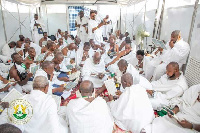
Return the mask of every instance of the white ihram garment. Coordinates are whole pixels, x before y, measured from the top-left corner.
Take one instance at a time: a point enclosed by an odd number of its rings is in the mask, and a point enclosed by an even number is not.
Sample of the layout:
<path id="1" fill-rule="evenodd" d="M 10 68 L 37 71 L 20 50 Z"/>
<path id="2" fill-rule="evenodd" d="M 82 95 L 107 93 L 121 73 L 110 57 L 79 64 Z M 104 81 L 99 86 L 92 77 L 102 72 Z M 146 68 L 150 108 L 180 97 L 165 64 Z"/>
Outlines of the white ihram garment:
<path id="1" fill-rule="evenodd" d="M 124 88 L 126 89 L 125 90 L 116 101 L 111 101 L 109 104 L 111 111 L 115 121 L 115 124 L 121 128 L 121 129 L 135 133 L 140 133 L 141 129 L 145 127 L 147 125 L 151 123 L 154 118 L 154 112 L 145 89 L 139 85 L 133 85 L 129 87 Z"/>
<path id="2" fill-rule="evenodd" d="M 67 106 L 66 117 L 69 123 L 69 126 L 71 133 L 112 133 L 114 122 L 112 116 L 108 107 L 105 101 L 105 100 L 100 97 L 96 97 L 91 103 L 82 98 L 74 99 L 69 102 Z"/>

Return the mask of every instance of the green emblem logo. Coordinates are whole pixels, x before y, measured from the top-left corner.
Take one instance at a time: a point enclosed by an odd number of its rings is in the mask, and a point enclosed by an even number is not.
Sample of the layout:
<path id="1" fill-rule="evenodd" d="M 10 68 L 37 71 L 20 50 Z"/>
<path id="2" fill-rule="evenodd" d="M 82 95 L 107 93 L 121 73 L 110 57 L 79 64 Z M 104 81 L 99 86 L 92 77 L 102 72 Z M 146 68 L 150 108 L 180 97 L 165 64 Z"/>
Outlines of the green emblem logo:
<path id="1" fill-rule="evenodd" d="M 9 108 L 8 112 L 8 116 L 9 116 L 11 122 L 15 124 L 19 124 L 18 125 L 27 123 L 31 118 L 33 113 L 33 111 L 32 107 L 30 103 L 24 99 L 18 99 L 13 101 L 12 101 Z"/>

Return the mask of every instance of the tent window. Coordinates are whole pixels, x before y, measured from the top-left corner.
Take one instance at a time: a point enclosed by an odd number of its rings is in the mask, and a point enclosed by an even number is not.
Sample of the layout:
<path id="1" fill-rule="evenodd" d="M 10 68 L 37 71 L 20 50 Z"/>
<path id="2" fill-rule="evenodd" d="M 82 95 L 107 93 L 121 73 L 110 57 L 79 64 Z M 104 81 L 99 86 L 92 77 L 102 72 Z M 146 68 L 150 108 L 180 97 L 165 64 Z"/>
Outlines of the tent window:
<path id="1" fill-rule="evenodd" d="M 75 25 L 75 21 L 77 17 L 79 12 L 82 10 L 84 11 L 86 17 L 90 16 L 89 15 L 90 9 L 88 8 L 86 8 L 82 6 L 70 6 L 68 7 L 69 13 L 69 25 L 70 31 L 75 31 L 76 30 Z"/>
<path id="2" fill-rule="evenodd" d="M 77 17 L 79 12 L 82 10 L 83 10 L 85 9 L 81 6 L 70 6 L 68 7 L 69 9 L 69 25 L 70 31 L 75 31 L 76 30 L 75 26 L 75 22 L 76 18 Z"/>

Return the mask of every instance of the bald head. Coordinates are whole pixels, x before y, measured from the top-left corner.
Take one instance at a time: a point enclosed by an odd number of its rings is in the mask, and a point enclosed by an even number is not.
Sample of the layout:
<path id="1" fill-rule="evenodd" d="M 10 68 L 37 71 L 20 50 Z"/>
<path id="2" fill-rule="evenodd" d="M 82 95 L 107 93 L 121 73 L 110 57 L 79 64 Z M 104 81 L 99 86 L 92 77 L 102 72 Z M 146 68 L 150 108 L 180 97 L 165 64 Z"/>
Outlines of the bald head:
<path id="1" fill-rule="evenodd" d="M 63 38 L 59 38 L 58 41 L 59 45 L 62 45 L 63 43 Z"/>
<path id="2" fill-rule="evenodd" d="M 179 70 L 179 64 L 176 62 L 171 62 L 166 66 L 169 67 L 173 67 L 175 69 Z"/>
<path id="3" fill-rule="evenodd" d="M 122 59 L 117 63 L 117 64 L 119 68 L 119 69 L 121 72 L 125 72 L 128 66 L 128 64 L 126 60 Z"/>
<path id="4" fill-rule="evenodd" d="M 47 45 L 46 45 L 49 50 L 51 44 L 52 44 L 54 43 L 50 40 L 48 40 L 47 43 Z"/>
<path id="5" fill-rule="evenodd" d="M 133 85 L 133 77 L 130 73 L 126 73 L 122 75 L 121 80 L 121 81 L 123 88 L 129 87 Z"/>
<path id="6" fill-rule="evenodd" d="M 54 57 L 53 62 L 56 64 L 61 64 L 64 59 L 64 55 L 61 53 L 57 53 Z"/>
<path id="7" fill-rule="evenodd" d="M 95 64 L 99 64 L 101 59 L 101 54 L 99 52 L 95 52 L 93 56 L 94 65 Z"/>
<path id="8" fill-rule="evenodd" d="M 60 49 L 56 49 L 55 51 L 54 49 L 54 55 L 58 54 L 58 53 L 62 54 L 61 50 Z"/>
<path id="9" fill-rule="evenodd" d="M 10 48 L 13 48 L 17 45 L 16 42 L 13 41 L 8 44 Z"/>
<path id="10" fill-rule="evenodd" d="M 166 73 L 169 79 L 173 80 L 179 77 L 180 76 L 179 67 L 178 63 L 176 62 L 171 62 L 167 65 L 166 69 Z"/>
<path id="11" fill-rule="evenodd" d="M 13 125 L 6 123 L 5 124 L 1 124 L 0 127 L 0 133 L 22 133 L 22 131 L 20 129 Z"/>
<path id="12" fill-rule="evenodd" d="M 124 36 L 123 34 L 120 34 L 119 38 L 121 41 Z"/>
<path id="13" fill-rule="evenodd" d="M 75 49 L 76 51 L 77 47 L 75 43 L 71 43 L 70 45 L 69 43 L 68 49 L 70 50 L 74 50 Z"/>
<path id="14" fill-rule="evenodd" d="M 82 40 L 78 37 L 76 37 L 75 42 L 76 45 L 79 45 L 81 41 Z"/>
<path id="15" fill-rule="evenodd" d="M 80 89 L 79 89 L 83 97 L 84 94 L 92 94 L 94 91 L 94 87 L 92 82 L 88 80 L 83 81 L 80 85 Z"/>

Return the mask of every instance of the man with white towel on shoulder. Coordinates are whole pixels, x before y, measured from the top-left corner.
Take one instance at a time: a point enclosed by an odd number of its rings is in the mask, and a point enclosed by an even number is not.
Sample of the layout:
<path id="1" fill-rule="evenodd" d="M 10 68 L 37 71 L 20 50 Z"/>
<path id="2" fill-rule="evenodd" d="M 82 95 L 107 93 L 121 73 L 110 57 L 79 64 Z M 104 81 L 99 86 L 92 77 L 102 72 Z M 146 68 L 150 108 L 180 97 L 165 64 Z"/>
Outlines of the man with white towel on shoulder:
<path id="1" fill-rule="evenodd" d="M 143 76 L 139 75 L 139 73 L 133 65 L 132 65 L 125 60 L 123 59 L 121 59 L 117 64 L 118 68 L 115 74 L 117 75 L 115 75 L 116 81 L 117 83 L 121 83 L 121 76 L 126 73 L 130 73 L 133 77 L 133 82 L 135 85 L 138 84 L 142 87 L 146 89 L 148 89 L 152 88 L 152 86 L 150 82 L 145 78 Z M 103 84 L 103 87 L 97 91 L 96 90 L 96 95 L 98 95 L 102 93 L 105 89 L 109 89 L 107 85 L 107 83 L 105 83 L 105 87 Z M 120 92 L 118 90 L 118 93 L 120 93 L 125 91 L 123 87 L 122 86 L 121 84 L 120 88 Z M 114 89 L 114 90 L 116 89 L 114 85 L 114 88 L 110 88 L 110 89 Z M 113 80 L 112 82 L 114 82 Z"/>
<path id="2" fill-rule="evenodd" d="M 152 124 L 150 124 L 147 126 L 145 128 L 146 133 L 163 133 L 167 131 L 167 133 L 195 133 L 200 132 L 200 88 L 200 84 L 190 87 L 188 90 L 186 90 L 181 98 L 178 98 L 174 99 L 172 103 L 174 107 L 172 110 L 178 120 L 168 113 L 168 117 L 167 115 L 163 117 L 157 117 L 157 118 L 153 120 Z"/>
<path id="3" fill-rule="evenodd" d="M 152 86 L 152 90 L 147 90 L 147 92 L 151 95 L 150 100 L 155 111 L 156 110 L 161 110 L 163 106 L 168 106 L 171 99 L 179 97 L 183 95 L 184 91 L 188 89 L 187 81 L 186 80 L 182 72 L 179 71 L 179 67 L 178 63 L 174 62 L 171 62 L 167 65 L 166 70 L 166 74 L 162 76 L 159 80 L 151 82 Z"/>
<path id="4" fill-rule="evenodd" d="M 86 60 L 82 70 L 83 81 L 85 80 L 89 80 L 94 83 L 94 88 L 97 88 L 102 87 L 102 86 L 104 82 L 107 78 L 107 76 L 105 74 L 105 64 L 103 59 L 102 58 L 100 53 L 98 52 L 96 52 L 93 57 L 94 58 L 89 58 Z"/>
<path id="5" fill-rule="evenodd" d="M 93 96 L 94 88 L 93 84 L 91 81 L 85 80 L 80 84 L 80 88 L 79 90 L 81 94 L 81 97 L 77 99 L 73 99 L 68 103 L 66 111 L 66 118 L 69 124 L 69 126 L 71 133 L 112 133 L 114 125 L 114 122 L 112 116 L 108 107 L 105 100 L 101 97 L 94 98 Z"/>
<path id="6" fill-rule="evenodd" d="M 131 74 L 129 73 L 127 73 L 122 76 L 121 80 L 123 88 L 125 88 L 125 91 L 121 94 L 117 100 L 113 101 L 113 96 L 110 95 L 109 97 L 110 103 L 108 103 L 111 111 L 112 116 L 113 115 L 115 122 L 116 125 L 123 130 L 127 131 L 131 131 L 133 133 L 140 133 L 142 129 L 143 128 L 147 125 L 151 123 L 154 118 L 154 112 L 151 104 L 145 89 L 138 84 L 136 85 L 133 84 L 133 78 Z"/>
<path id="7" fill-rule="evenodd" d="M 1 51 L 2 53 L 2 55 L 0 55 L 0 60 L 1 60 L 5 63 L 10 60 L 12 60 L 11 57 L 12 54 L 15 53 L 16 49 L 15 50 L 16 44 L 17 43 L 13 41 L 9 43 L 4 45 Z"/>
<path id="8" fill-rule="evenodd" d="M 34 133 L 38 132 L 47 133 L 59 133 L 57 132 L 64 133 L 68 133 L 68 129 L 67 124 L 62 118 L 61 119 L 57 113 L 57 105 L 55 101 L 52 97 L 52 96 L 47 94 L 49 85 L 49 83 L 46 77 L 42 76 L 38 76 L 34 79 L 33 84 L 33 89 L 30 94 L 23 96 L 23 99 L 27 100 L 31 105 L 33 109 L 33 115 L 31 119 L 25 124 L 19 127 L 23 132 L 28 133 Z"/>
<path id="9" fill-rule="evenodd" d="M 182 65 L 187 63 L 186 62 L 186 61 L 189 54 L 190 48 L 189 44 L 186 42 L 181 38 L 181 34 L 179 30 L 176 30 L 171 33 L 171 39 L 166 45 L 167 50 L 166 51 L 164 55 L 163 55 L 164 57 L 160 63 L 156 68 L 153 75 L 153 81 L 154 81 L 158 80 L 161 76 L 165 74 L 166 70 L 165 67 L 166 69 L 167 64 L 169 64 L 171 62 L 176 62 L 178 63 L 180 68 L 182 68 Z"/>

